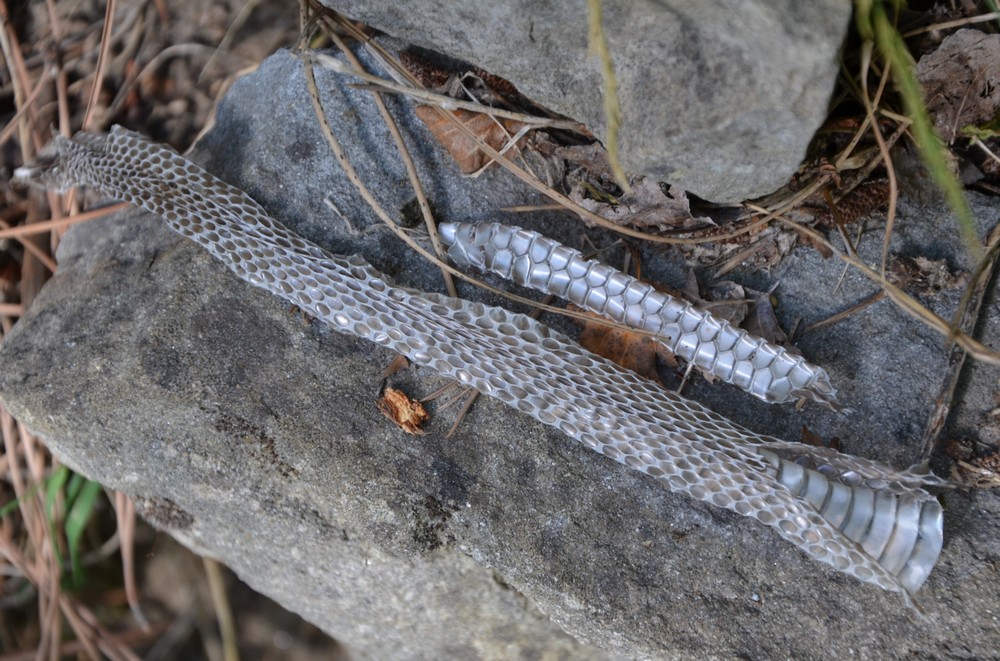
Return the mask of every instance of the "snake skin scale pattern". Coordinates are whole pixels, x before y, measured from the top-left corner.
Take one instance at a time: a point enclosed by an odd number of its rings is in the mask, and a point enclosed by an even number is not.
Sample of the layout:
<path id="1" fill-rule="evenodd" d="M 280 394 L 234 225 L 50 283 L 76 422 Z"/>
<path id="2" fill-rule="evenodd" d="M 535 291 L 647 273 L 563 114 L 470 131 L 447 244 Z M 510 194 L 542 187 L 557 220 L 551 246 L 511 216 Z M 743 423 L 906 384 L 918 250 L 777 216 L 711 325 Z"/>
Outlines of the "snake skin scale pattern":
<path id="1" fill-rule="evenodd" d="M 553 426 L 593 450 L 648 475 L 668 489 L 756 519 L 812 557 L 862 581 L 902 594 L 907 603 L 932 570 L 942 547 L 942 509 L 924 486 L 946 486 L 946 480 L 912 471 L 898 471 L 877 462 L 760 435 L 581 348 L 578 344 L 527 316 L 476 303 L 396 286 L 359 256 L 336 256 L 290 232 L 241 190 L 222 181 L 170 150 L 118 126 L 105 136 L 79 134 L 72 139 L 57 137 L 33 163 L 15 172 L 16 182 L 59 191 L 82 184 L 161 216 L 170 227 L 212 253 L 240 278 L 271 292 L 339 330 L 371 340 Z"/>
<path id="2" fill-rule="evenodd" d="M 581 307 L 630 327 L 652 332 L 670 351 L 726 382 L 734 385 L 767 402 L 782 403 L 806 397 L 836 409 L 836 393 L 825 370 L 779 346 L 772 344 L 702 310 L 690 303 L 658 291 L 651 286 L 596 260 L 588 260 L 579 252 L 533 231 L 497 223 L 443 223 L 438 227 L 441 240 L 454 264 L 496 273 L 520 285 L 564 298 Z"/>

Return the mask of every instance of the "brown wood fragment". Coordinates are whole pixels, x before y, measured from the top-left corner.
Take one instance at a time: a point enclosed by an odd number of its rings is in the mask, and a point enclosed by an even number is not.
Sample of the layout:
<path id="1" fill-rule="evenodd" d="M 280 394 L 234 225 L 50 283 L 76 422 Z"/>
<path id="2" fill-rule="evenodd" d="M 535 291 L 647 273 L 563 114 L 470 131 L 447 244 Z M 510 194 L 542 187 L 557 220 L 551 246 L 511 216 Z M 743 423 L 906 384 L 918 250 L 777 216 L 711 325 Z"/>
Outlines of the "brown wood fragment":
<path id="1" fill-rule="evenodd" d="M 377 403 L 379 410 L 388 418 L 405 432 L 416 435 L 421 435 L 426 433 L 421 427 L 429 419 L 429 415 L 421 403 L 411 398 L 400 390 L 391 387 L 387 387 Z"/>

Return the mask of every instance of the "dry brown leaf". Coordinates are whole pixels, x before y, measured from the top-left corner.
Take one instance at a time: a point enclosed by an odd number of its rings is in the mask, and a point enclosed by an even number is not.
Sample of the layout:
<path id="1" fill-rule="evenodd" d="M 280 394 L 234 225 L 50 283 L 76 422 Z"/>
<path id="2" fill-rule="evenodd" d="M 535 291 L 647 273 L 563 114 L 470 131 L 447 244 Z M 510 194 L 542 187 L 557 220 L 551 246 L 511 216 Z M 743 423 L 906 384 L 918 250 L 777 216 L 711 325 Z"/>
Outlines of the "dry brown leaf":
<path id="1" fill-rule="evenodd" d="M 415 110 L 416 115 L 428 128 L 437 140 L 448 152 L 456 162 L 463 174 L 474 174 L 490 162 L 490 157 L 479 149 L 477 145 L 449 120 L 438 113 L 435 108 L 427 106 L 418 106 Z M 526 124 L 505 118 L 495 118 L 485 114 L 458 109 L 450 112 L 461 122 L 475 132 L 477 136 L 497 151 L 502 151 L 508 143 Z M 522 136 L 513 150 L 523 147 L 527 136 Z"/>
<path id="2" fill-rule="evenodd" d="M 677 366 L 676 358 L 660 343 L 645 335 L 595 322 L 585 322 L 578 342 L 592 352 L 609 359 L 615 363 L 663 386 L 656 369 L 657 354 L 673 367 Z M 596 318 L 601 317 L 593 313 L 586 313 Z"/>
<path id="3" fill-rule="evenodd" d="M 986 33 L 973 29 L 962 29 L 944 39 L 938 49 L 922 57 L 917 66 L 917 77 L 939 136 L 950 144 L 958 138 L 963 126 L 984 124 L 992 119 L 1000 106 L 1000 35 Z"/>
<path id="4" fill-rule="evenodd" d="M 622 196 L 616 204 L 598 201 L 585 196 L 583 186 L 574 186 L 570 194 L 571 199 L 590 211 L 618 225 L 661 230 L 692 230 L 716 225 L 709 217 L 694 217 L 691 212 L 689 200 L 683 190 L 675 186 L 666 186 L 649 177 L 643 177 L 632 182 L 632 191 Z"/>
<path id="5" fill-rule="evenodd" d="M 751 334 L 764 339 L 774 344 L 783 345 L 787 339 L 787 334 L 783 331 L 777 318 L 769 295 L 762 293 L 756 300 L 749 310 L 741 326 Z"/>
<path id="6" fill-rule="evenodd" d="M 585 321 L 578 342 L 592 352 L 607 358 L 615 363 L 663 386 L 656 368 L 656 357 L 659 356 L 671 369 L 679 366 L 676 357 L 660 342 L 647 335 L 597 322 Z M 655 289 L 676 297 L 682 297 L 680 293 L 663 286 L 654 284 Z M 583 313 L 596 319 L 603 319 L 599 315 L 570 304 L 569 309 Z"/>
<path id="7" fill-rule="evenodd" d="M 387 387 L 377 403 L 379 409 L 383 414 L 404 431 L 411 434 L 419 435 L 427 433 L 420 427 L 429 419 L 429 414 L 420 402 L 411 398 L 400 390 L 391 387 Z"/>

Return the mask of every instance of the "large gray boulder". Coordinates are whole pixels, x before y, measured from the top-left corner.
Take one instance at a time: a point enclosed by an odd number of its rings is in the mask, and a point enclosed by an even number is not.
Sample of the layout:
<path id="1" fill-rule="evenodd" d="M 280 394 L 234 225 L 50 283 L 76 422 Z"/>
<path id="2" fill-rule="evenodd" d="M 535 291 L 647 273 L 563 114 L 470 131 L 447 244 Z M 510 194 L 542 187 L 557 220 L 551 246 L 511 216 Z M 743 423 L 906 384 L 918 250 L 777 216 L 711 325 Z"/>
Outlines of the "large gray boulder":
<path id="1" fill-rule="evenodd" d="M 827 114 L 827 107 L 839 69 L 838 53 L 850 19 L 852 4 L 849 0 L 769 0 L 735 2 L 731 0 L 602 0 L 603 22 L 616 74 L 623 118 L 619 140 L 622 164 L 629 171 L 655 176 L 714 202 L 737 202 L 767 194 L 783 185 L 801 164 L 809 141 Z M 456 3 L 448 0 L 414 0 L 404 3 L 381 0 L 322 0 L 323 4 L 410 43 L 462 59 L 511 80 L 521 92 L 544 106 L 588 124 L 603 140 L 607 132 L 599 60 L 589 52 L 587 2 L 492 0 Z"/>
<path id="2" fill-rule="evenodd" d="M 591 452 L 549 428 L 484 397 L 449 439 L 452 410 L 436 412 L 425 437 L 406 436 L 379 414 L 374 403 L 382 368 L 394 357 L 383 349 L 336 333 L 297 314 L 276 298 L 239 280 L 209 255 L 145 214 L 131 212 L 73 229 L 60 246 L 60 269 L 0 350 L 0 399 L 71 467 L 135 498 L 145 517 L 198 552 L 218 557 L 248 583 L 344 642 L 360 658 L 788 658 L 991 657 L 1000 644 L 997 627 L 1000 498 L 991 492 L 946 493 L 946 545 L 940 562 L 919 596 L 926 618 L 906 608 L 900 599 L 818 565 L 753 521 L 665 491 L 651 480 Z M 252 194 L 280 220 L 336 252 L 359 251 L 406 285 L 440 290 L 439 274 L 381 231 L 329 155 L 308 100 L 299 60 L 282 52 L 234 86 L 192 157 Z M 838 324 L 806 335 L 800 346 L 806 355 L 829 370 L 852 414 L 768 406 L 731 389 L 696 381 L 686 392 L 756 430 L 795 439 L 803 425 L 827 439 L 838 435 L 850 452 L 906 467 L 919 456 L 919 436 L 947 366 L 940 338 L 882 301 Z M 504 174 L 461 179 L 403 102 L 393 102 L 441 220 L 488 218 L 528 223 L 493 209 L 539 200 Z M 319 78 L 328 112 L 354 163 L 388 208 L 397 211 L 410 201 L 403 171 L 368 95 L 321 71 Z M 816 321 L 869 295 L 874 287 L 851 272 L 836 289 L 843 267 L 801 247 L 773 273 L 739 276 L 760 290 L 779 280 L 780 318 Z M 903 205 L 893 249 L 964 262 L 947 211 Z M 951 434 L 975 437 L 980 420 L 994 407 L 995 368 L 978 368 L 967 384 Z M 647 254 L 647 270 L 679 285 L 684 264 L 669 254 Z M 416 393 L 429 393 L 440 381 L 424 370 L 408 370 L 393 382 Z M 538 228 L 579 246 L 580 226 L 532 215 Z M 988 341 L 1000 342 L 1000 321 L 994 305 L 985 326 Z M 979 217 L 996 217 L 994 201 L 971 196 Z M 931 299 L 939 313 L 950 313 L 955 293 Z M 877 259 L 877 240 L 862 245 L 865 259 Z"/>

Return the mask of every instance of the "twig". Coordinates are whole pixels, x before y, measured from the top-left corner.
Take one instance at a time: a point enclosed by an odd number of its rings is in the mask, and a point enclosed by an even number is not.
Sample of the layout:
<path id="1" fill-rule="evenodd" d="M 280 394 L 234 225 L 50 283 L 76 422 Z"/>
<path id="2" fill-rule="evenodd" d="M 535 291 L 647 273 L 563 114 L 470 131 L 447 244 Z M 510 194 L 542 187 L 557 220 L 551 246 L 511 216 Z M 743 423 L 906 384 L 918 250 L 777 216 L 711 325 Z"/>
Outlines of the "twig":
<path id="1" fill-rule="evenodd" d="M 885 291 L 879 290 L 873 294 L 841 311 L 807 326 L 802 331 L 802 335 L 837 323 L 855 314 L 861 310 L 872 305 L 885 297 Z"/>
<path id="2" fill-rule="evenodd" d="M 581 123 L 571 120 L 560 120 L 535 116 L 494 107 L 475 102 L 468 102 L 448 96 L 412 86 L 408 86 L 375 76 L 357 68 L 349 66 L 338 58 L 321 53 L 315 52 L 309 57 L 319 64 L 338 73 L 350 75 L 361 79 L 381 89 L 382 91 L 406 95 L 444 109 L 461 109 L 514 120 L 537 127 L 556 128 L 574 131 L 580 131 Z"/>
<path id="3" fill-rule="evenodd" d="M 393 138 L 406 170 L 424 220 L 431 243 L 437 255 L 441 258 L 445 255 L 445 251 L 440 241 L 438 234 L 435 220 L 411 155 L 402 137 L 397 124 L 388 109 L 381 94 L 375 92 L 374 100 L 386 126 Z M 357 69 L 362 69 L 361 63 L 338 35 L 334 32 L 330 32 L 330 37 L 338 47 Z M 448 295 L 454 298 L 458 296 L 454 281 L 447 270 L 442 270 L 442 275 Z"/>
<path id="4" fill-rule="evenodd" d="M 118 0 L 108 0 L 102 32 L 100 48 L 91 92 L 82 124 L 84 130 L 90 129 L 93 118 L 103 84 L 108 54 L 111 44 L 111 33 L 114 22 L 114 14 Z"/>
<path id="5" fill-rule="evenodd" d="M 110 215 L 130 206 L 128 203 L 117 203 L 104 207 L 56 219 L 8 228 L 0 229 L 0 239 L 14 238 L 19 239 L 30 235 L 62 229 L 71 225 L 85 222 Z"/>
<path id="6" fill-rule="evenodd" d="M 959 304 L 961 317 L 952 321 L 953 332 L 972 333 L 977 325 L 984 300 L 984 294 L 991 279 L 996 265 L 1000 243 L 1000 225 L 996 225 L 988 237 L 986 257 L 977 267 L 963 296 L 966 305 Z M 951 408 L 954 396 L 966 357 L 966 352 L 959 346 L 952 346 L 948 357 L 948 367 L 923 435 L 921 458 L 926 462 L 933 454 Z"/>

